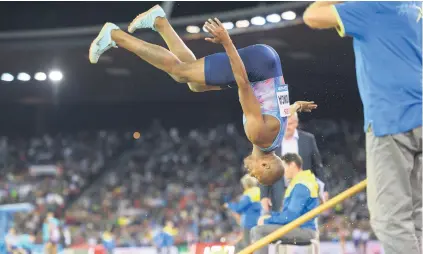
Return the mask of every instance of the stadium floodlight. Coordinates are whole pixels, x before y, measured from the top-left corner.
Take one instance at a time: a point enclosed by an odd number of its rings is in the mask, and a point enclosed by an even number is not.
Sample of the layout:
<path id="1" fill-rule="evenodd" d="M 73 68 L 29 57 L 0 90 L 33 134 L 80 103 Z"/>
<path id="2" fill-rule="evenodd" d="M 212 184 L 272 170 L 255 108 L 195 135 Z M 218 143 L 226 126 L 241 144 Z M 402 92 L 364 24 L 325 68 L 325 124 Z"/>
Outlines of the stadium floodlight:
<path id="1" fill-rule="evenodd" d="M 51 71 L 49 74 L 49 76 L 50 80 L 54 81 L 58 81 L 62 80 L 63 76 L 62 72 L 58 71 L 54 70 L 56 71 Z"/>
<path id="2" fill-rule="evenodd" d="M 277 14 L 271 14 L 267 16 L 266 19 L 268 22 L 273 23 L 277 23 L 281 21 L 281 16 Z"/>
<path id="3" fill-rule="evenodd" d="M 28 81 L 32 78 L 31 77 L 29 74 L 22 72 L 17 75 L 17 79 L 21 81 Z"/>
<path id="4" fill-rule="evenodd" d="M 281 15 L 282 19 L 287 20 L 294 20 L 296 17 L 296 13 L 292 11 L 285 11 L 287 12 L 283 12 Z"/>
<path id="5" fill-rule="evenodd" d="M 251 23 L 247 20 L 240 20 L 236 22 L 236 27 L 241 28 L 245 28 L 249 26 L 250 24 Z"/>
<path id="6" fill-rule="evenodd" d="M 199 27 L 197 26 L 187 26 L 186 29 L 187 32 L 190 33 L 199 33 L 201 31 Z"/>
<path id="7" fill-rule="evenodd" d="M 8 73 L 3 73 L 1 76 L 1 80 L 6 82 L 10 82 L 14 80 L 14 76 L 12 74 Z"/>
<path id="8" fill-rule="evenodd" d="M 256 25 L 264 25 L 266 22 L 265 18 L 264 18 L 260 16 L 255 16 L 257 17 L 253 17 L 251 20 L 251 24 Z"/>
<path id="9" fill-rule="evenodd" d="M 225 29 L 229 30 L 234 28 L 234 24 L 231 22 L 224 22 L 223 25 Z"/>
<path id="10" fill-rule="evenodd" d="M 133 138 L 137 140 L 138 139 L 139 139 L 141 135 L 140 136 L 140 132 L 137 131 L 133 133 Z"/>
<path id="11" fill-rule="evenodd" d="M 35 79 L 39 81 L 45 81 L 47 79 L 47 75 L 43 72 L 37 72 L 34 76 Z"/>

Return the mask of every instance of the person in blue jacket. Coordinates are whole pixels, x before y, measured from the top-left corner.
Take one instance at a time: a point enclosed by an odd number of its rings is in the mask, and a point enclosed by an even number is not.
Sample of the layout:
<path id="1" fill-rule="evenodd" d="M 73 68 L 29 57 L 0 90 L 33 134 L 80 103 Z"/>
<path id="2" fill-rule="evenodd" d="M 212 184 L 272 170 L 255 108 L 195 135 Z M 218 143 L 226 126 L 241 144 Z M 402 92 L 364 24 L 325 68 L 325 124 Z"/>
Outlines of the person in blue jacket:
<path id="1" fill-rule="evenodd" d="M 35 236 L 31 234 L 22 234 L 18 236 L 18 243 L 17 245 L 20 253 L 25 254 L 31 254 L 34 244 L 35 240 Z"/>
<path id="2" fill-rule="evenodd" d="M 18 241 L 19 241 L 15 228 L 10 228 L 4 239 L 6 245 L 7 253 L 12 253 L 17 250 L 18 246 Z"/>
<path id="3" fill-rule="evenodd" d="M 173 246 L 174 242 L 173 236 L 172 236 L 164 231 L 163 229 L 159 229 L 154 233 L 153 240 L 154 244 L 158 250 L 158 253 L 163 254 L 170 254 L 170 248 Z"/>
<path id="4" fill-rule="evenodd" d="M 352 38 L 355 57 L 356 80 L 363 106 L 364 118 L 363 130 L 366 138 L 366 154 L 367 202 L 370 215 L 370 223 L 386 254 L 406 253 L 411 254 L 422 254 L 422 218 L 422 149 L 423 145 L 422 134 L 422 46 L 423 6 L 421 1 L 316 1 L 309 6 L 303 15 L 304 23 L 312 29 L 336 29 L 340 36 Z"/>
<path id="5" fill-rule="evenodd" d="M 111 231 L 105 231 L 102 235 L 102 244 L 106 250 L 108 254 L 112 254 L 114 249 L 116 246 L 115 240 L 113 235 Z"/>
<path id="6" fill-rule="evenodd" d="M 256 226 L 261 213 L 260 192 L 260 188 L 257 186 L 258 184 L 257 180 L 253 177 L 247 174 L 241 178 L 241 183 L 244 189 L 244 192 L 240 199 L 238 203 L 227 203 L 223 206 L 240 215 L 241 219 L 240 223 L 243 230 L 243 238 L 236 244 L 235 249 L 240 250 L 248 246 L 250 242 L 250 230 Z"/>
<path id="7" fill-rule="evenodd" d="M 254 242 L 278 229 L 283 225 L 288 224 L 317 207 L 320 203 L 319 198 L 319 186 L 315 176 L 310 170 L 302 170 L 302 158 L 297 153 L 288 153 L 281 157 L 285 172 L 286 179 L 290 182 L 286 191 L 283 206 L 282 212 L 272 212 L 270 216 L 264 216 L 259 218 L 258 225 L 251 230 L 251 241 Z M 282 244 L 294 244 L 307 243 L 317 238 L 317 218 L 313 218 L 281 237 Z M 264 247 L 257 251 L 256 254 L 268 254 L 268 248 Z"/>

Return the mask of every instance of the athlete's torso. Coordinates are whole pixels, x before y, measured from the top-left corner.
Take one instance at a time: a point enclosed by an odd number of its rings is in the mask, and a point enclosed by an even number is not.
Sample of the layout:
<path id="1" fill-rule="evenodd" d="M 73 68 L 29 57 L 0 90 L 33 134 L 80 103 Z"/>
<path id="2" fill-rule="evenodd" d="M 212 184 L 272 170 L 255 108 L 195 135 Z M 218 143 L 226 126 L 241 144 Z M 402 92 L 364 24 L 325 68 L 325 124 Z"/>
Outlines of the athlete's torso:
<path id="1" fill-rule="evenodd" d="M 272 141 L 271 145 L 267 147 L 259 147 L 262 151 L 269 152 L 274 150 L 279 147 L 282 141 L 286 127 L 287 119 L 288 114 L 289 116 L 289 106 L 290 108 L 289 100 L 288 85 L 284 84 L 283 76 L 279 76 L 281 77 L 271 78 L 264 81 L 261 81 L 250 83 L 256 97 L 261 105 L 261 110 L 263 117 L 272 117 L 279 122 L 279 129 L 275 132 L 277 133 Z M 243 116 L 244 130 L 245 128 L 246 120 L 245 115 Z M 272 126 L 267 126 L 271 129 L 272 129 Z"/>

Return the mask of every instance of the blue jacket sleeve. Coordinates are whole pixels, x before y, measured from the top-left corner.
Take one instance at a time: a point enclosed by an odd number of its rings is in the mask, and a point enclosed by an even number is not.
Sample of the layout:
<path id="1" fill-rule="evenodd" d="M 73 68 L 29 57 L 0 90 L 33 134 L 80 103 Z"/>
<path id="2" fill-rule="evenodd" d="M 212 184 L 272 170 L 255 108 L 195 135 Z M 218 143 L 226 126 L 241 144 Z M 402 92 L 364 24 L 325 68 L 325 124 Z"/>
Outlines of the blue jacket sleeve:
<path id="1" fill-rule="evenodd" d="M 291 198 L 287 208 L 284 208 L 282 212 L 273 212 L 270 218 L 264 220 L 264 224 L 277 224 L 284 225 L 289 223 L 301 216 L 301 213 L 304 207 L 311 196 L 308 188 L 302 184 L 296 184 L 291 193 Z"/>
<path id="2" fill-rule="evenodd" d="M 228 208 L 233 211 L 237 213 L 241 213 L 245 211 L 249 206 L 252 202 L 249 196 L 245 195 L 243 195 L 238 203 L 228 203 Z"/>
<path id="3" fill-rule="evenodd" d="M 369 31 L 373 27 L 372 22 L 374 22 L 375 17 L 377 14 L 378 2 L 364 1 L 366 2 L 356 1 L 351 1 L 334 5 L 336 11 L 338 16 L 338 21 L 339 25 L 338 32 L 343 38 L 346 35 L 357 38 L 364 37 Z"/>

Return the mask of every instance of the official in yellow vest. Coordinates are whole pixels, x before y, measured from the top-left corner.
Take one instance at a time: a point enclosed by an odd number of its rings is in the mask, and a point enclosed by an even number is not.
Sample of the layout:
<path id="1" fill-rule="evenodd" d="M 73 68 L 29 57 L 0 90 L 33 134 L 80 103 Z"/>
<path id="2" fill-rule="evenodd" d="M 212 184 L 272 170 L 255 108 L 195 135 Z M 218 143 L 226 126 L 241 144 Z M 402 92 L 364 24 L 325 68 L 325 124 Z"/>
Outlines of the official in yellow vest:
<path id="1" fill-rule="evenodd" d="M 272 212 L 270 216 L 264 216 L 259 218 L 258 225 L 251 230 L 251 241 L 254 242 L 278 229 L 283 225 L 288 224 L 317 207 L 320 203 L 319 198 L 319 186 L 315 176 L 311 171 L 302 169 L 302 159 L 298 154 L 292 153 L 288 153 L 281 157 L 285 172 L 285 178 L 290 181 L 289 185 L 285 193 L 282 212 Z M 288 233 L 281 238 L 282 244 L 308 243 L 317 237 L 317 218 L 313 218 Z M 254 253 L 258 254 L 268 254 L 268 247 L 265 247 Z"/>
<path id="2" fill-rule="evenodd" d="M 250 244 L 250 230 L 256 225 L 261 213 L 260 192 L 260 188 L 257 186 L 258 184 L 257 180 L 253 177 L 247 174 L 241 178 L 241 183 L 244 189 L 244 192 L 240 199 L 240 201 L 236 203 L 229 203 L 224 205 L 234 212 L 240 214 L 241 218 L 241 226 L 243 229 L 243 236 L 241 240 L 236 244 L 235 248 L 237 251 L 242 249 Z"/>

